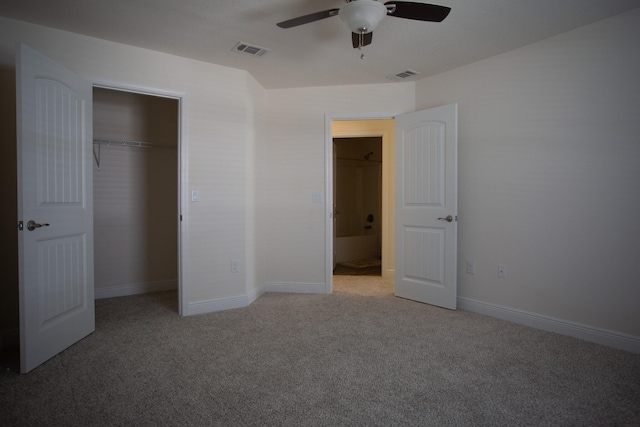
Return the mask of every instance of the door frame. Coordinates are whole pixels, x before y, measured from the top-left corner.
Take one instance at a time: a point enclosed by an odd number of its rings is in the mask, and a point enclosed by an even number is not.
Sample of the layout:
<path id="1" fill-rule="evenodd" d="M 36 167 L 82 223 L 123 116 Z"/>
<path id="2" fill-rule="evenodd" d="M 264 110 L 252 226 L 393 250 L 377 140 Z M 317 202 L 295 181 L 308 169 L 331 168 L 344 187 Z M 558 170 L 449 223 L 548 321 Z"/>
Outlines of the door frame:
<path id="1" fill-rule="evenodd" d="M 178 239 L 178 285 L 178 314 L 185 317 L 188 313 L 188 302 L 189 304 L 187 270 L 184 263 L 188 260 L 188 207 L 186 196 L 188 187 L 187 124 L 187 94 L 183 92 L 116 81 L 97 79 L 89 79 L 92 87 L 166 98 L 178 100 L 178 139 L 177 143 L 178 163 Z"/>
<path id="2" fill-rule="evenodd" d="M 333 157 L 333 121 L 351 121 L 384 120 L 393 119 L 398 113 L 326 113 L 325 116 L 325 218 L 325 293 L 330 294 L 333 292 L 333 230 L 333 206 L 334 202 L 333 197 L 333 170 L 334 166 Z M 385 208 L 383 204 L 383 212 Z"/>

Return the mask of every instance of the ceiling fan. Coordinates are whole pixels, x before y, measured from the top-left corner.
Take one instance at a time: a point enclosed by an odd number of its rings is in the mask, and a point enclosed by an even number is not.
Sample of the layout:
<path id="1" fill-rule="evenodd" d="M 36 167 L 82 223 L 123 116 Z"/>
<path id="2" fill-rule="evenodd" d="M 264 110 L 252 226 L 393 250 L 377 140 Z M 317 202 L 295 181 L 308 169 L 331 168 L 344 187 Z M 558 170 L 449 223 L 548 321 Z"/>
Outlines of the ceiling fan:
<path id="1" fill-rule="evenodd" d="M 383 4 L 375 0 L 347 0 L 342 7 L 317 12 L 284 21 L 276 25 L 281 28 L 290 28 L 313 22 L 338 15 L 347 25 L 352 33 L 352 43 L 354 48 L 359 48 L 371 44 L 372 40 L 372 32 L 386 15 L 402 18 L 423 21 L 440 22 L 446 18 L 452 8 L 437 5 L 407 1 L 388 1 Z"/>

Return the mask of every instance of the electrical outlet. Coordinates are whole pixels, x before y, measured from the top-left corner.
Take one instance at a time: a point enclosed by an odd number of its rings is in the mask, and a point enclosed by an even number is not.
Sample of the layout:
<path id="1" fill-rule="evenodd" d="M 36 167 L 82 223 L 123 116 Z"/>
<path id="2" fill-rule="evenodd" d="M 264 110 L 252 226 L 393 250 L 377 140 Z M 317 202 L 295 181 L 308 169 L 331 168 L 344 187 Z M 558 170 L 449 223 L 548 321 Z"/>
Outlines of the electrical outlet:
<path id="1" fill-rule="evenodd" d="M 470 274 L 475 274 L 475 262 L 470 260 L 468 260 L 467 263 L 467 273 Z"/>
<path id="2" fill-rule="evenodd" d="M 498 277 L 501 278 L 506 278 L 507 267 L 506 266 L 501 264 L 502 265 L 498 265 Z"/>
<path id="3" fill-rule="evenodd" d="M 231 260 L 231 273 L 238 273 L 240 269 L 240 264 L 238 260 Z"/>

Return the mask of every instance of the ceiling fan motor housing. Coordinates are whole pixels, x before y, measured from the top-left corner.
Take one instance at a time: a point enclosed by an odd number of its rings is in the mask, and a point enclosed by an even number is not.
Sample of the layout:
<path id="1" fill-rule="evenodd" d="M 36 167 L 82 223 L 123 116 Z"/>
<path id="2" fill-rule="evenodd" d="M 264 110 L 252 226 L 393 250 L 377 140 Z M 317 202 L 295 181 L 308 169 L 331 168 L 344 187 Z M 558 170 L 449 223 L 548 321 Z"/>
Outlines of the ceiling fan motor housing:
<path id="1" fill-rule="evenodd" d="M 353 33 L 362 34 L 366 34 L 372 32 L 375 28 L 387 14 L 387 10 L 386 6 L 374 0 L 356 0 L 345 4 L 339 9 L 339 15 L 342 21 L 346 23 L 349 28 Z"/>

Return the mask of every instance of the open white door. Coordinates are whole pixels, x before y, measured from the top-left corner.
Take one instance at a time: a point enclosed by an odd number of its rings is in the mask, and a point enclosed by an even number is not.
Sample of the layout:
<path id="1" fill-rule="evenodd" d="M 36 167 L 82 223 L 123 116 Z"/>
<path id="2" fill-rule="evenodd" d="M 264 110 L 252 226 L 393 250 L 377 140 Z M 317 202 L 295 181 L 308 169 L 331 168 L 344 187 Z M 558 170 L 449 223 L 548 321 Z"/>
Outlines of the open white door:
<path id="1" fill-rule="evenodd" d="M 396 296 L 452 309 L 456 309 L 457 285 L 456 271 L 457 243 L 457 104 L 452 104 L 396 117 L 396 139 L 395 143 L 396 163 L 396 223 L 395 292 Z"/>
<path id="2" fill-rule="evenodd" d="M 89 83 L 74 73 L 28 47 L 19 45 L 16 55 L 17 103 L 17 124 L 19 256 L 20 342 L 21 372 L 28 372 L 95 330 L 93 271 L 92 134 L 92 89 Z"/>

